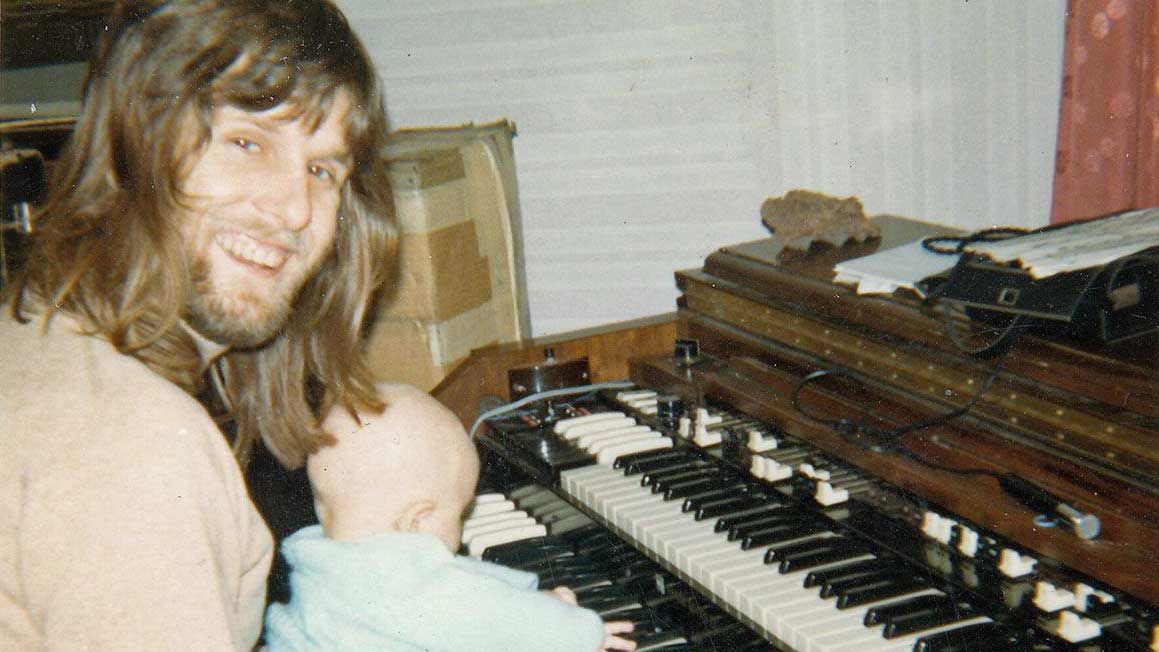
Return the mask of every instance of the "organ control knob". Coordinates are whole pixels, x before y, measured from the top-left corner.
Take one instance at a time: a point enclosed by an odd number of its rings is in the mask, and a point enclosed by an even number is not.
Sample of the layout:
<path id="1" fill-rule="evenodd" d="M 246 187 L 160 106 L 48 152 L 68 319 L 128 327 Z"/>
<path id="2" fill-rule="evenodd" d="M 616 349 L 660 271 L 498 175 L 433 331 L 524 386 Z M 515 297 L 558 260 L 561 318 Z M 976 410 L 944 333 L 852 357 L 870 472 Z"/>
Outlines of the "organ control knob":
<path id="1" fill-rule="evenodd" d="M 700 348 L 698 340 L 690 339 L 677 339 L 675 342 L 674 357 L 677 364 L 681 366 L 689 366 L 694 364 L 700 360 Z"/>
<path id="2" fill-rule="evenodd" d="M 1024 478 L 1009 474 L 998 477 L 999 483 L 1005 491 L 1033 509 L 1037 510 L 1069 528 L 1079 539 L 1088 540 L 1096 538 L 1100 531 L 1100 519 L 1094 514 L 1082 512 L 1046 491 L 1032 484 Z"/>

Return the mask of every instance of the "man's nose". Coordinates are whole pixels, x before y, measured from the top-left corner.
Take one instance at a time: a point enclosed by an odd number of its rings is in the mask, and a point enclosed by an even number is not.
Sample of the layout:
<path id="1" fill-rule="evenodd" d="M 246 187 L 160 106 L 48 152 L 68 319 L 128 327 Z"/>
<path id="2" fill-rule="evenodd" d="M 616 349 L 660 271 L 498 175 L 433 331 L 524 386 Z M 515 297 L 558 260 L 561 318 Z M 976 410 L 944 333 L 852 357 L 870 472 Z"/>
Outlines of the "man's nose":
<path id="1" fill-rule="evenodd" d="M 312 218 L 312 205 L 307 165 L 283 161 L 271 168 L 268 179 L 262 181 L 264 187 L 255 189 L 259 194 L 258 207 L 269 216 L 278 220 L 283 228 L 293 231 L 301 231 L 308 226 Z"/>

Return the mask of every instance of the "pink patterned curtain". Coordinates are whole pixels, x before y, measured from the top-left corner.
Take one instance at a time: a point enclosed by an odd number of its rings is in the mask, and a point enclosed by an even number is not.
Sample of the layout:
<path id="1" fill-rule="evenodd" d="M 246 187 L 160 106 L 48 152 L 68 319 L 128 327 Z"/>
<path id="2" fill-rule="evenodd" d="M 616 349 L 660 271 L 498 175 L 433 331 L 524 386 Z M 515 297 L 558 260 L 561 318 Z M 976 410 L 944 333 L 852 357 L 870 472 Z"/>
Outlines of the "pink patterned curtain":
<path id="1" fill-rule="evenodd" d="M 1155 59 L 1159 45 L 1159 10 L 1156 0 L 1069 0 L 1066 29 L 1063 82 L 1051 223 L 1067 222 L 1129 209 L 1159 205 L 1159 81 Z"/>

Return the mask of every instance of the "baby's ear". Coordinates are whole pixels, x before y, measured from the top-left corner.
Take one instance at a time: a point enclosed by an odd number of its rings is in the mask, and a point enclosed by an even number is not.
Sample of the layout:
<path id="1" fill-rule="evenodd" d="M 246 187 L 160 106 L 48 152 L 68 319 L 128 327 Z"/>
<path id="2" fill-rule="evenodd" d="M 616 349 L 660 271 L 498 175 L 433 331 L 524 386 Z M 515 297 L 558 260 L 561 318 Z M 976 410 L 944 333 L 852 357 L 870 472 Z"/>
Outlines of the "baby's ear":
<path id="1" fill-rule="evenodd" d="M 422 500 L 410 504 L 402 513 L 396 523 L 398 531 L 416 533 L 423 532 L 427 532 L 431 524 L 431 517 L 434 511 L 434 505 L 432 501 Z"/>

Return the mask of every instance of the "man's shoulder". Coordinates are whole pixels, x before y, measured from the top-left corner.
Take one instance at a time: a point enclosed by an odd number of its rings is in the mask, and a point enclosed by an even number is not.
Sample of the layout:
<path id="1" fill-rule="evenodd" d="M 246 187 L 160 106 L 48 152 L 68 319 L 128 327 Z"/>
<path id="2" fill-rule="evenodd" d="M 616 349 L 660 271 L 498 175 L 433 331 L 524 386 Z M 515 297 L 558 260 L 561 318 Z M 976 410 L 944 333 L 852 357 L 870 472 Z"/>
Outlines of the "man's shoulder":
<path id="1" fill-rule="evenodd" d="M 0 413 L 11 425 L 1 437 L 6 445 L 30 454 L 37 449 L 49 457 L 75 447 L 118 446 L 118 442 L 138 448 L 167 447 L 179 442 L 180 438 L 147 436 L 167 431 L 182 435 L 197 431 L 220 438 L 215 425 L 199 402 L 180 388 L 153 372 L 139 360 L 121 353 L 104 338 L 83 334 L 72 320 L 62 316 L 53 319 L 46 328 L 40 319 L 21 324 L 6 316 L 0 319 L 0 340 L 5 342 L 0 358 Z"/>
<path id="2" fill-rule="evenodd" d="M 71 397 L 61 409 L 74 409 L 78 406 L 68 404 L 81 397 L 116 399 L 119 395 L 134 398 L 130 403 L 105 402 L 88 406 L 120 412 L 147 407 L 147 399 L 165 398 L 192 406 L 197 402 L 180 388 L 154 372 L 138 359 L 120 352 L 104 337 L 84 333 L 76 322 L 62 315 L 53 318 L 47 325 L 39 319 L 21 324 L 9 318 L 0 318 L 0 340 L 6 343 L 0 353 L 0 367 L 11 373 L 0 376 L 0 384 L 6 396 L 19 396 L 34 402 L 44 402 L 45 397 Z"/>

